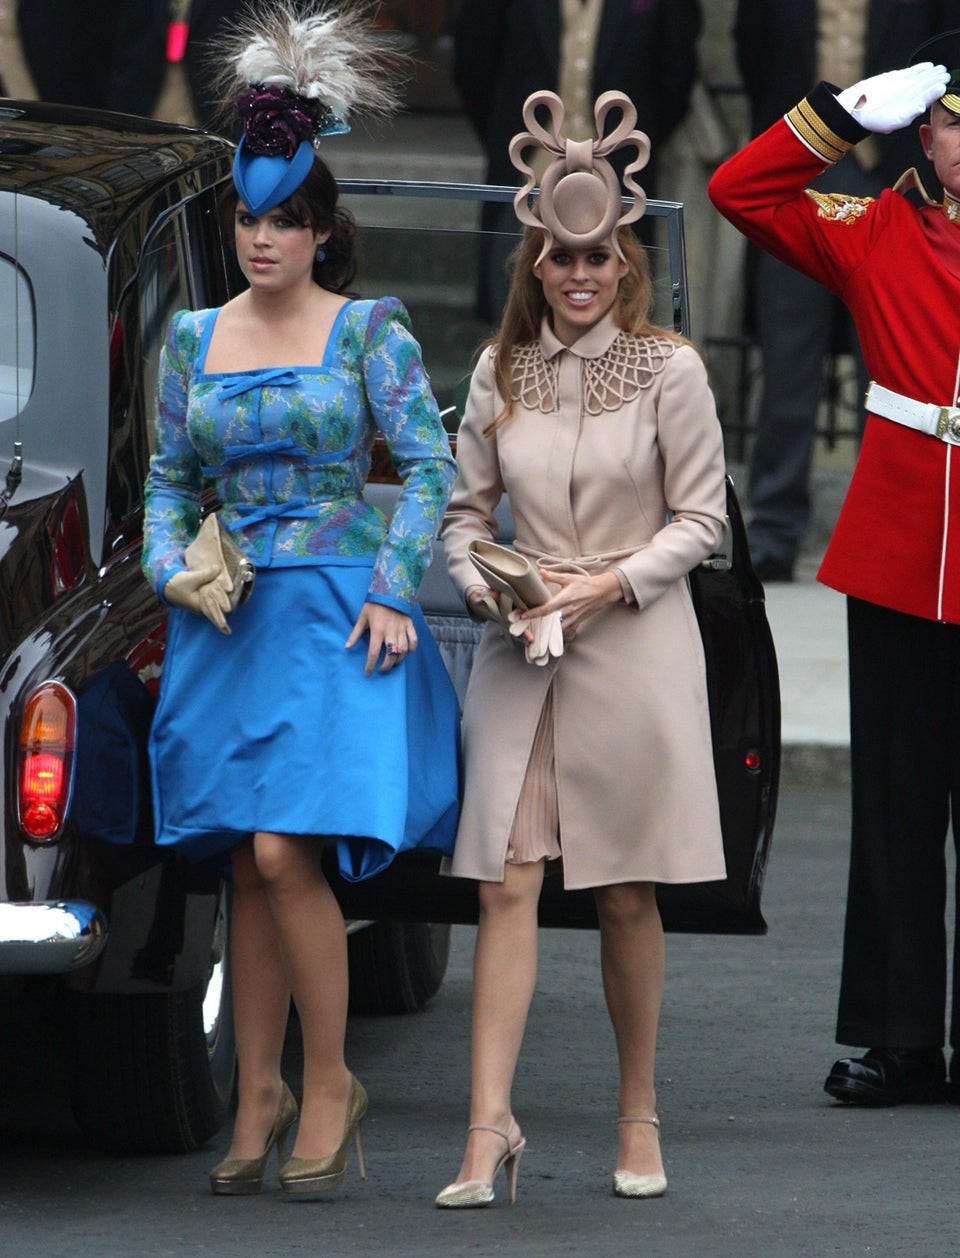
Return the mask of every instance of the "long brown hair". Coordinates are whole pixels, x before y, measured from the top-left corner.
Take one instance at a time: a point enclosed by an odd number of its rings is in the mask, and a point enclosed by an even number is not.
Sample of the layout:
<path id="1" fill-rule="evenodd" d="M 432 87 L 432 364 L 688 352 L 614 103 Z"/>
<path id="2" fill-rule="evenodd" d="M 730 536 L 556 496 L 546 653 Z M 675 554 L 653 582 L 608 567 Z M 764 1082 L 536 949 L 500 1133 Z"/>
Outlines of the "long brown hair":
<path id="1" fill-rule="evenodd" d="M 512 376 L 514 349 L 537 339 L 548 307 L 540 281 L 534 273 L 534 267 L 543 245 L 543 232 L 530 228 L 507 260 L 511 270 L 511 282 L 499 331 L 486 343 L 493 348 L 495 385 L 505 405 L 484 431 L 490 433 L 509 418 L 513 409 Z M 654 335 L 689 345 L 685 337 L 652 323 L 654 296 L 652 276 L 647 252 L 631 228 L 626 226 L 619 229 L 617 238 L 628 269 L 619 284 L 612 312 L 616 326 L 631 334 L 640 337 Z"/>

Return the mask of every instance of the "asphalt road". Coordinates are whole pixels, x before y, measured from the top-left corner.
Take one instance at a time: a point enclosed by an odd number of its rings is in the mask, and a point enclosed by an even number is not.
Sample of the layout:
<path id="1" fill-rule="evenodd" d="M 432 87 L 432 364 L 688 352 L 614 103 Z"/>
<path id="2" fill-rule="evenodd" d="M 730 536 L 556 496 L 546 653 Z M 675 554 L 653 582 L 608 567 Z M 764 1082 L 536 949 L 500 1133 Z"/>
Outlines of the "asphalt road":
<path id="1" fill-rule="evenodd" d="M 847 801 L 844 795 L 784 795 L 763 900 L 770 933 L 762 938 L 671 936 L 659 1056 L 659 1102 L 669 1187 L 664 1199 L 645 1202 L 615 1200 L 609 1189 L 615 1149 L 614 1052 L 600 988 L 596 937 L 589 933 L 543 932 L 540 980 L 515 1091 L 515 1104 L 528 1138 L 514 1207 L 507 1206 L 501 1177 L 496 1205 L 484 1211 L 441 1212 L 432 1198 L 457 1170 L 466 1120 L 472 930 L 457 928 L 447 982 L 425 1012 L 407 1018 L 353 1020 L 349 1032 L 349 1061 L 372 1095 L 363 1137 L 370 1179 L 362 1184 L 352 1157 L 345 1189 L 318 1203 L 285 1203 L 274 1189 L 254 1198 L 215 1198 L 207 1191 L 206 1170 L 224 1154 L 227 1134 L 194 1155 L 152 1159 L 105 1156 L 85 1150 L 61 1107 L 6 1078 L 0 1088 L 0 1254 L 12 1258 L 134 1258 L 322 1255 L 326 1258 L 521 1255 L 643 1255 L 647 1258 L 767 1258 L 838 1255 L 940 1258 L 960 1249 L 955 1157 L 960 1131 L 957 1107 L 939 1106 L 870 1111 L 834 1106 L 820 1089 L 835 1052 L 833 1033 L 847 845 Z M 287 1074 L 296 1091 L 301 1066 L 295 1027 L 288 1041 Z"/>

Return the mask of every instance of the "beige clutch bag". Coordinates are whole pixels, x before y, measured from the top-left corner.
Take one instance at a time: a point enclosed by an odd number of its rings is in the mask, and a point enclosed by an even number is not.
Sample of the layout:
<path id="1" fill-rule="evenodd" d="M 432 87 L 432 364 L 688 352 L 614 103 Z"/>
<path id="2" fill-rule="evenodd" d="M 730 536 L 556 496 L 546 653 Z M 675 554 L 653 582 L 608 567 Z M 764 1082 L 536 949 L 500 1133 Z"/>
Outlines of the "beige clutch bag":
<path id="1" fill-rule="evenodd" d="M 543 604 L 550 598 L 550 592 L 536 569 L 526 557 L 513 550 L 489 541 L 475 540 L 468 545 L 468 555 L 488 586 L 511 596 L 515 604 L 524 610 Z"/>
<path id="2" fill-rule="evenodd" d="M 250 597 L 255 579 L 255 568 L 252 562 L 245 556 L 228 530 L 223 525 L 217 512 L 210 512 L 203 521 L 195 539 L 186 547 L 185 556 L 187 568 L 193 570 L 216 567 L 221 575 L 225 574 L 232 586 L 229 596 L 231 612 Z"/>

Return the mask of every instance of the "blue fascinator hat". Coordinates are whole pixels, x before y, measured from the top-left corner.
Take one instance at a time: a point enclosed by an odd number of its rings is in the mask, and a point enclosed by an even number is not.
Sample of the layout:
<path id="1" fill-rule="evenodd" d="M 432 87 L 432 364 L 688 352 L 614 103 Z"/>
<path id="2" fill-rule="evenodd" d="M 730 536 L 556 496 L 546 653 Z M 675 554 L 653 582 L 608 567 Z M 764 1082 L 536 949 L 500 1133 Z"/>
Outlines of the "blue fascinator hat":
<path id="1" fill-rule="evenodd" d="M 252 154 L 244 136 L 240 141 L 233 163 L 233 180 L 241 201 L 251 215 L 258 217 L 285 201 L 301 184 L 312 167 L 314 155 L 313 144 L 308 141 L 300 142 L 292 158 Z"/>
<path id="2" fill-rule="evenodd" d="M 349 132 L 348 117 L 355 112 L 391 113 L 397 106 L 402 59 L 366 11 L 368 5 L 354 1 L 349 8 L 335 9 L 326 1 L 253 0 L 220 44 L 225 59 L 218 80 L 221 98 L 233 100 L 244 128 L 233 163 L 233 180 L 240 198 L 251 214 L 258 216 L 282 203 L 298 188 L 312 169 L 316 139 Z"/>
<path id="3" fill-rule="evenodd" d="M 238 107 L 244 128 L 233 162 L 233 179 L 241 200 L 251 214 L 259 216 L 285 201 L 301 184 L 311 169 L 314 158 L 313 139 L 324 136 L 349 132 L 349 126 L 321 102 L 297 95 L 287 87 L 267 84 L 251 88 L 240 96 Z"/>

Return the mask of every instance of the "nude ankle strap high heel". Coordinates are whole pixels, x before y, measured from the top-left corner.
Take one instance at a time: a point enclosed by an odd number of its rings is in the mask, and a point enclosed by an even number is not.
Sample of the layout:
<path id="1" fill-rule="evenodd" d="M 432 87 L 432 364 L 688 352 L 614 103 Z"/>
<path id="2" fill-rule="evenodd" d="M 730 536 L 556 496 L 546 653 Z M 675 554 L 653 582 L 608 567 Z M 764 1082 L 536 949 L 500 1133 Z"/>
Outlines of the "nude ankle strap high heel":
<path id="1" fill-rule="evenodd" d="M 616 1196 L 631 1198 L 646 1198 L 662 1196 L 666 1192 L 667 1182 L 664 1173 L 639 1175 L 626 1170 L 615 1170 L 613 1178 L 613 1191 Z M 646 1123 L 655 1127 L 659 1141 L 660 1133 L 660 1122 L 658 1117 L 635 1117 L 630 1116 L 618 1118 L 618 1124 L 631 1123 Z"/>
<path id="2" fill-rule="evenodd" d="M 487 1206 L 495 1200 L 493 1182 L 501 1168 L 506 1166 L 510 1203 L 514 1205 L 516 1198 L 516 1184 L 520 1158 L 525 1148 L 526 1142 L 524 1137 L 511 1146 L 508 1129 L 504 1130 L 483 1124 L 472 1124 L 467 1131 L 481 1130 L 489 1131 L 501 1137 L 506 1145 L 506 1150 L 498 1160 L 489 1181 L 469 1181 L 453 1183 L 444 1188 L 436 1197 L 436 1206 L 443 1208 L 466 1208 Z"/>

